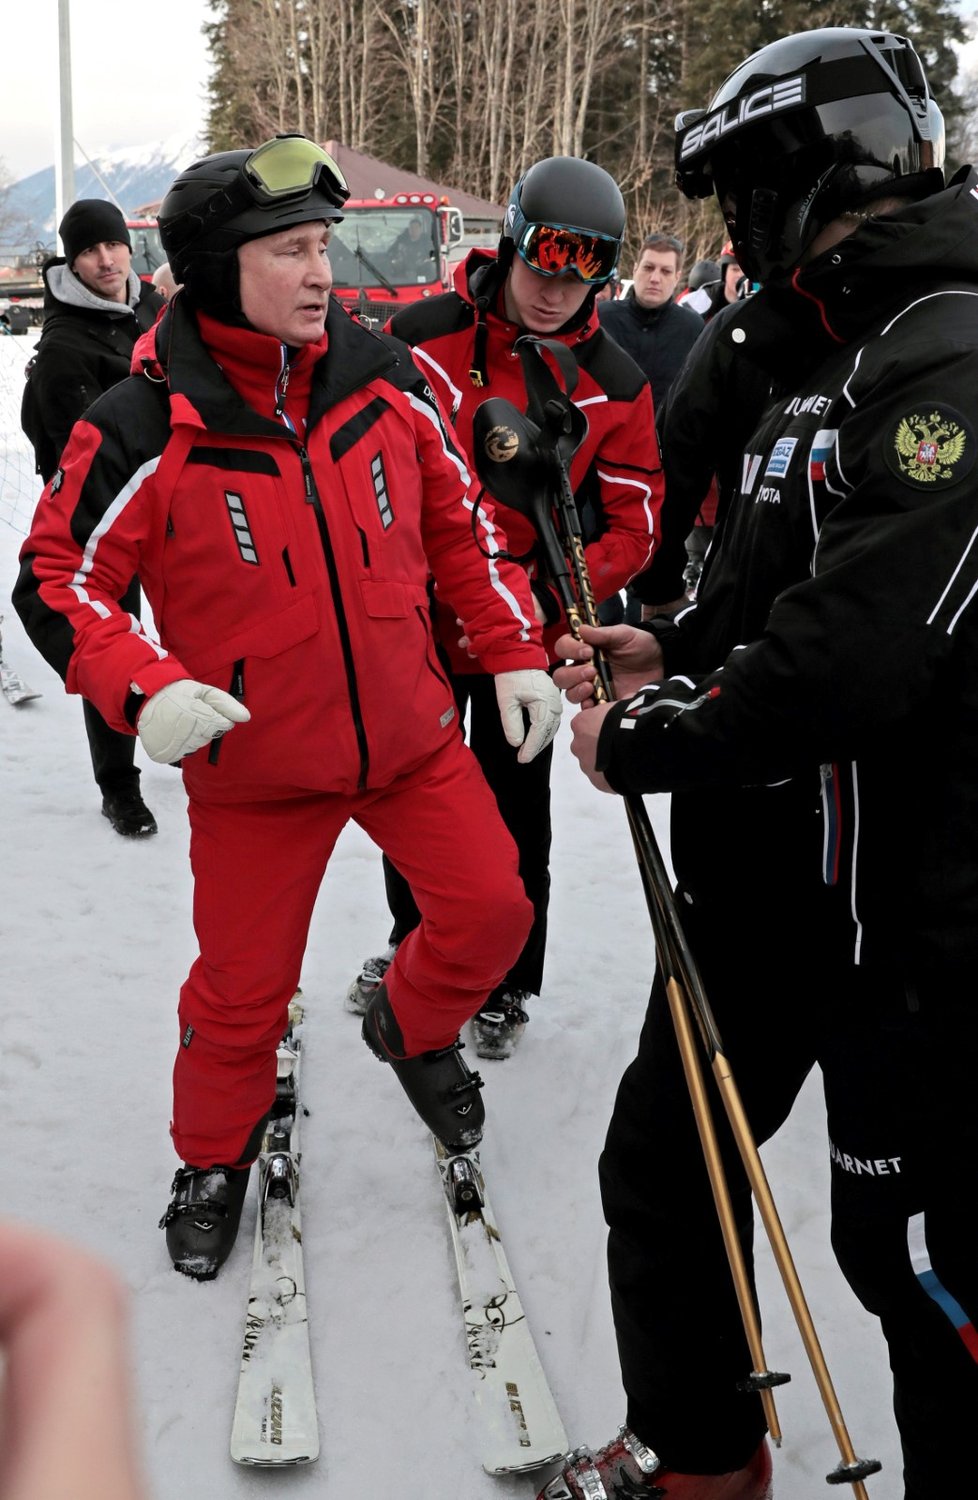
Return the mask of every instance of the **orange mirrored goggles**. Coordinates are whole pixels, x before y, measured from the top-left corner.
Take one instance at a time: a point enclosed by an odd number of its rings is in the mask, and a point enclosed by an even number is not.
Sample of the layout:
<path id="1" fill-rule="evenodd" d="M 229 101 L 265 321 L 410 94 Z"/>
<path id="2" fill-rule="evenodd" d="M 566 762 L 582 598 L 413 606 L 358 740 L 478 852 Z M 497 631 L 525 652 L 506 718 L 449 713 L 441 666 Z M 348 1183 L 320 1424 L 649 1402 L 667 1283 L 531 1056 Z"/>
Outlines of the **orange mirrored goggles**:
<path id="1" fill-rule="evenodd" d="M 341 207 L 349 195 L 349 188 L 344 175 L 334 158 L 314 142 L 301 135 L 280 135 L 265 143 L 252 152 L 241 170 L 249 191 L 257 202 L 275 203 L 294 198 L 300 199 L 316 187 L 337 207 Z"/>
<path id="2" fill-rule="evenodd" d="M 527 224 L 516 246 L 518 254 L 533 272 L 549 277 L 571 274 L 586 285 L 600 285 L 611 279 L 618 261 L 620 242 L 613 238 L 559 225 Z"/>

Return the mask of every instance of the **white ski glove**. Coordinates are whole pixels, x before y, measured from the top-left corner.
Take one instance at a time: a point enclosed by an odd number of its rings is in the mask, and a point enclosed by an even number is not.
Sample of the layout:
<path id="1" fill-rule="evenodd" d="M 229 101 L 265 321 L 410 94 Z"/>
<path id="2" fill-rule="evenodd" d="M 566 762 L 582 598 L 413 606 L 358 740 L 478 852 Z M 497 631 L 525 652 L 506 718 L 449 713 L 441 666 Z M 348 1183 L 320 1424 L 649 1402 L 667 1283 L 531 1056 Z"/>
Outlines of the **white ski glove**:
<path id="1" fill-rule="evenodd" d="M 541 669 L 525 669 L 500 673 L 495 676 L 495 689 L 504 735 L 510 746 L 521 746 L 517 758 L 520 763 L 528 763 L 551 742 L 559 725 L 562 709 L 561 695 L 549 675 Z M 524 737 L 524 708 L 529 714 L 530 726 Z"/>
<path id="2" fill-rule="evenodd" d="M 180 679 L 162 688 L 148 699 L 137 720 L 138 737 L 151 760 L 163 764 L 171 764 L 194 752 L 238 723 L 247 722 L 251 716 L 247 708 L 223 690 L 190 679 Z"/>

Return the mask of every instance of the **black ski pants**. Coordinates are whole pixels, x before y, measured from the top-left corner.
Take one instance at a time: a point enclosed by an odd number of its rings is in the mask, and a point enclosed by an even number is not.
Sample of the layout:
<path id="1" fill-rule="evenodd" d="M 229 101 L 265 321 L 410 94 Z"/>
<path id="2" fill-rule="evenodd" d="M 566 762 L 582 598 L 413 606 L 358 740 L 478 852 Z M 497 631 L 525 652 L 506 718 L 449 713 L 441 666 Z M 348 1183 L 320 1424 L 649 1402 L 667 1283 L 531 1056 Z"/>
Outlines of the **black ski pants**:
<path id="1" fill-rule="evenodd" d="M 112 729 L 94 706 L 83 699 L 84 719 L 95 780 L 104 795 L 119 796 L 137 795 L 139 790 L 140 770 L 135 764 L 136 737 Z M 138 581 L 135 577 L 120 602 L 120 606 L 136 618 L 140 618 L 141 595 Z"/>
<path id="2" fill-rule="evenodd" d="M 978 1207 L 974 1182 L 978 1127 L 974 1066 L 978 1045 L 974 975 L 936 973 L 910 984 L 901 974 L 865 971 L 830 953 L 822 931 L 766 919 L 763 896 L 753 906 L 733 894 L 709 907 L 690 906 L 679 892 L 680 907 L 753 1133 L 763 1143 L 782 1125 L 808 1072 L 818 1063 L 823 1074 L 831 1168 L 833 1247 L 843 1272 L 862 1304 L 880 1319 L 893 1373 L 894 1407 L 905 1458 L 905 1500 L 974 1493 L 976 1469 L 969 1435 L 978 1412 Z M 744 1466 L 765 1431 L 760 1399 L 736 1389 L 751 1368 L 662 983 L 656 979 L 636 1058 L 622 1079 L 600 1167 L 603 1204 L 609 1228 L 609 1281 L 630 1427 L 670 1465 L 688 1473 L 726 1472 Z M 743 1245 L 750 1266 L 753 1220 L 750 1194 L 708 1066 L 703 1063 Z M 902 1492 L 897 1474 L 881 1480 L 889 1500 Z"/>
<path id="3" fill-rule="evenodd" d="M 516 750 L 504 738 L 492 675 L 485 674 L 453 674 L 451 680 L 461 719 L 469 710 L 469 745 L 496 800 L 500 814 L 518 849 L 520 876 L 534 912 L 533 923 L 525 945 L 496 991 L 519 990 L 538 996 L 542 989 L 550 888 L 550 854 L 552 838 L 550 781 L 553 750 L 551 743 L 528 764 L 518 763 Z M 394 922 L 389 942 L 397 944 L 419 924 L 420 917 L 408 883 L 385 856 L 384 873 L 388 903 Z"/>

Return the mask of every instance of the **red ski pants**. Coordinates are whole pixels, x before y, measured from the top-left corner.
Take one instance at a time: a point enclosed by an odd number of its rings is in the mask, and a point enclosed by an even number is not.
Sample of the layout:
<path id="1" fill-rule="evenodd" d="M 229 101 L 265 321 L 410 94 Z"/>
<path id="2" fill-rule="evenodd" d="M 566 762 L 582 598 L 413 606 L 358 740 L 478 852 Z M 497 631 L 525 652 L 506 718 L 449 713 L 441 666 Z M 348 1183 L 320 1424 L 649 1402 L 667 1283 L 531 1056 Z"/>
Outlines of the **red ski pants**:
<path id="1" fill-rule="evenodd" d="M 517 851 L 476 762 L 460 738 L 391 786 L 351 796 L 318 793 L 243 804 L 189 803 L 195 927 L 200 953 L 179 995 L 180 1042 L 174 1067 L 173 1144 L 182 1159 L 196 1166 L 238 1162 L 256 1126 L 274 1101 L 276 1072 L 275 1051 L 286 1025 L 288 1003 L 297 986 L 314 905 L 336 839 L 352 818 L 391 859 L 410 882 L 422 915 L 421 925 L 401 944 L 386 982 L 408 1055 L 450 1044 L 519 954 L 531 925 L 532 909 L 519 879 Z"/>

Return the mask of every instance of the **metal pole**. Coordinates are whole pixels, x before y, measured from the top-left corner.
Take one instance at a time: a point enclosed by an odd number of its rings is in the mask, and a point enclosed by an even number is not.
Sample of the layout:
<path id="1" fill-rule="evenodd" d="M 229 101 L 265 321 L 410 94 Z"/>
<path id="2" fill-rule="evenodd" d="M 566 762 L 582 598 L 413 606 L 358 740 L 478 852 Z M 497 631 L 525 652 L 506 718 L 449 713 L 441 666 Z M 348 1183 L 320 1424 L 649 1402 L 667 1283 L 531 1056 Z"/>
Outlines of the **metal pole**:
<path id="1" fill-rule="evenodd" d="M 55 165 L 55 223 L 59 224 L 67 208 L 73 203 L 75 195 L 73 152 L 73 122 L 71 76 L 70 21 L 70 0 L 58 0 L 58 50 L 59 62 L 58 127 L 57 150 Z"/>

